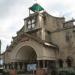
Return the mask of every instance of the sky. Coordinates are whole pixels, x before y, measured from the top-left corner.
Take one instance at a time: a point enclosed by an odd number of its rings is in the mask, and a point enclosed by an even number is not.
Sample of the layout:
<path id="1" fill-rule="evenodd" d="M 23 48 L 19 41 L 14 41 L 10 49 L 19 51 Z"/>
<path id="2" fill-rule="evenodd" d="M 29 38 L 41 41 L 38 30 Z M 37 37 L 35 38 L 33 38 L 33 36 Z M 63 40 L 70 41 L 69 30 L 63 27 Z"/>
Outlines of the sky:
<path id="1" fill-rule="evenodd" d="M 14 36 L 16 36 L 16 32 L 20 30 L 24 24 L 24 18 L 26 18 L 29 14 L 28 8 L 32 6 L 36 1 L 36 0 L 0 0 L 0 39 L 2 43 L 1 51 L 4 52 L 6 50 L 6 46 L 11 44 L 12 38 Z M 57 17 L 63 17 L 63 15 L 66 19 L 67 20 L 71 20 L 69 19 L 75 18 L 75 0 L 37 0 L 37 3 L 38 3 L 50 14 Z"/>

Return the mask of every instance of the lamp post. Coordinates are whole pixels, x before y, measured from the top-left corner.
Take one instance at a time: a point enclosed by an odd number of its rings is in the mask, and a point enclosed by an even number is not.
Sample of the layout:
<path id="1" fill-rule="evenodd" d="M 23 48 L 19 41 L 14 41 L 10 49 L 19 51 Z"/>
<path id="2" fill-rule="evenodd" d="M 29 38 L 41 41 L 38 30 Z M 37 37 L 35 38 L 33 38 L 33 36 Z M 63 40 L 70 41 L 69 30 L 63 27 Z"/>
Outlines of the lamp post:
<path id="1" fill-rule="evenodd" d="M 1 66 L 1 39 L 0 41 L 0 68 Z"/>

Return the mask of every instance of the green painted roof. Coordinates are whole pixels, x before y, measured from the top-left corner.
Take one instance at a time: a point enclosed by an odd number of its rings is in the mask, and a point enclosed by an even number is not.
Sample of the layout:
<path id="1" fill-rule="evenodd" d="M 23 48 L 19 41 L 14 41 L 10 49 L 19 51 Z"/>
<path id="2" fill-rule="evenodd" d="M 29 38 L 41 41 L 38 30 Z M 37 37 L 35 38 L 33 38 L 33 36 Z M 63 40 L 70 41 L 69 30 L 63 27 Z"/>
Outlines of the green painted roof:
<path id="1" fill-rule="evenodd" d="M 31 7 L 29 9 L 35 12 L 36 11 L 40 11 L 44 10 L 44 8 L 40 6 L 40 5 L 36 3 L 37 4 L 35 4 Z"/>

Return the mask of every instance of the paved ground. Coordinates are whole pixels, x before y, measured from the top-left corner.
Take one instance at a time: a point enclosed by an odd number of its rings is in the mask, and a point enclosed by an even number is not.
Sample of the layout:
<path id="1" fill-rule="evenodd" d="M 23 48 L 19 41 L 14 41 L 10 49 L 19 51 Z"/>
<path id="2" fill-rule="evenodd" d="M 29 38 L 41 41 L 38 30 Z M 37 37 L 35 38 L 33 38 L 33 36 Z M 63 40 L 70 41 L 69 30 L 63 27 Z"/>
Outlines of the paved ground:
<path id="1" fill-rule="evenodd" d="M 17 74 L 20 75 L 33 75 L 31 74 Z"/>

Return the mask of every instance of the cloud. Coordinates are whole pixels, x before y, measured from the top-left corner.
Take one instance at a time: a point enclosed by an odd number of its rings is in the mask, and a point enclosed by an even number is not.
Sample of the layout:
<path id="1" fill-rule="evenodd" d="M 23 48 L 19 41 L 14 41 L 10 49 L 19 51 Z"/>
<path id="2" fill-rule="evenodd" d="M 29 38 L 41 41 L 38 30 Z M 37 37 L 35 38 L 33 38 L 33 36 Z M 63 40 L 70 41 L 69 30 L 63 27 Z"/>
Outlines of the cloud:
<path id="1" fill-rule="evenodd" d="M 19 29 L 20 31 L 20 28 L 24 25 L 24 21 L 23 19 L 27 16 L 29 15 L 28 10 L 28 8 L 32 5 L 34 5 L 32 4 L 36 2 L 33 0 L 0 0 L 0 38 L 2 41 L 2 52 L 5 51 L 6 46 L 8 43 L 9 45 L 12 39 L 12 36 L 16 36 L 16 33 Z M 73 0 L 37 0 L 38 3 L 43 6 L 46 11 L 50 14 L 54 16 L 65 16 L 67 20 L 68 19 L 71 19 L 73 16 L 75 19 L 75 3 L 74 5 L 75 1 Z"/>
<path id="2" fill-rule="evenodd" d="M 46 9 L 46 10 L 49 14 L 50 12 L 57 12 L 58 14 L 56 14 L 56 16 L 60 16 L 62 14 L 63 17 L 63 15 L 66 16 L 67 19 L 69 15 L 70 17 L 75 17 L 74 12 L 75 12 L 75 1 L 74 0 L 38 0 L 38 3 L 40 3 L 41 5 L 44 6 L 45 9 Z M 69 14 L 67 17 L 66 14 Z M 51 14 L 52 14 L 52 13 Z M 53 13 L 54 14 L 54 13 Z M 69 14 L 70 13 L 70 14 Z"/>

